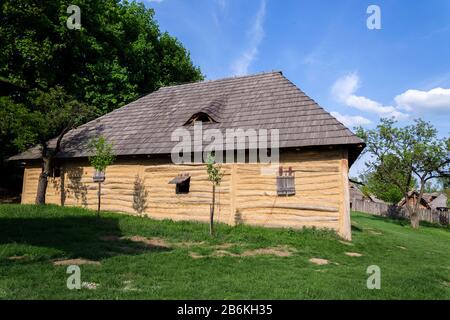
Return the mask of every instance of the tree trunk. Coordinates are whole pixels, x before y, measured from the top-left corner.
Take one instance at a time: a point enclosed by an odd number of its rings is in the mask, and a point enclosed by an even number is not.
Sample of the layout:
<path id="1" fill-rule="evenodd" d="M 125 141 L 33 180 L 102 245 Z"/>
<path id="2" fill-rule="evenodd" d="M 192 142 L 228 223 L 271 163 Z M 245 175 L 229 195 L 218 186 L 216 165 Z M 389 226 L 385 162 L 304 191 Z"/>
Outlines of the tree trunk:
<path id="1" fill-rule="evenodd" d="M 414 229 L 419 229 L 419 216 L 416 210 L 415 212 L 411 213 L 410 216 L 411 227 Z"/>
<path id="2" fill-rule="evenodd" d="M 97 214 L 97 218 L 101 217 L 100 216 L 101 200 L 101 182 L 99 182 L 98 185 L 99 185 L 98 192 L 98 203 Z"/>
<path id="3" fill-rule="evenodd" d="M 215 184 L 213 184 L 213 187 L 212 204 L 210 208 L 210 235 L 213 236 L 214 234 L 214 217 L 215 199 Z"/>
<path id="4" fill-rule="evenodd" d="M 39 205 L 45 204 L 45 200 L 47 187 L 48 183 L 48 177 L 50 174 L 52 166 L 52 158 L 50 157 L 43 157 L 44 168 L 39 177 L 38 182 L 37 194 L 36 195 L 35 203 Z"/>
<path id="5" fill-rule="evenodd" d="M 414 229 L 419 229 L 420 222 L 419 211 L 420 206 L 424 191 L 425 183 L 424 177 L 421 177 L 420 182 L 420 190 L 417 198 L 410 213 L 410 219 L 411 227 Z"/>

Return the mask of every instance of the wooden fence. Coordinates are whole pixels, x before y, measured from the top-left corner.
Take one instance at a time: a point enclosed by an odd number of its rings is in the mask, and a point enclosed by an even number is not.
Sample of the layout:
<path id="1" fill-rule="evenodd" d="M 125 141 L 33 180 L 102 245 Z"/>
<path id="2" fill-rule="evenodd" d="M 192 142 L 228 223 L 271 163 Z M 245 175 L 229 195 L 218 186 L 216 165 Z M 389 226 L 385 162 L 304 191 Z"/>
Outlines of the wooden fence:
<path id="1" fill-rule="evenodd" d="M 409 214 L 406 208 L 400 207 L 395 206 L 397 205 L 391 205 L 384 203 L 377 203 L 356 199 L 351 199 L 351 209 L 354 211 L 359 211 L 365 213 L 381 216 L 391 217 L 396 218 L 409 218 Z M 425 221 L 433 223 L 437 223 L 445 225 L 448 225 L 450 220 L 450 211 L 444 212 L 428 209 L 419 209 L 419 217 L 421 221 Z"/>

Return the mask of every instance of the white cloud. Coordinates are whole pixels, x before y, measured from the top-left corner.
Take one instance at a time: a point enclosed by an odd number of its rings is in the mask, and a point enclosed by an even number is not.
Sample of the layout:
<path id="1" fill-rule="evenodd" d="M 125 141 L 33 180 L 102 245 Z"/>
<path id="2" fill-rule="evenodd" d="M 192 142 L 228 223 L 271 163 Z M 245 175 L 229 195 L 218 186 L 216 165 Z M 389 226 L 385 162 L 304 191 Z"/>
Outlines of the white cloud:
<path id="1" fill-rule="evenodd" d="M 337 100 L 346 105 L 366 112 L 374 113 L 381 117 L 393 117 L 397 119 L 404 119 L 408 117 L 408 115 L 400 111 L 395 106 L 387 106 L 363 96 L 359 96 L 355 94 L 360 85 L 359 77 L 356 73 L 352 73 L 338 79 L 333 85 L 331 91 L 333 95 Z"/>
<path id="2" fill-rule="evenodd" d="M 360 126 L 366 125 L 372 123 L 370 120 L 361 116 L 357 116 L 343 115 L 338 112 L 331 112 L 330 114 L 347 127 L 352 127 L 362 125 Z"/>
<path id="3" fill-rule="evenodd" d="M 266 0 L 262 0 L 254 21 L 249 31 L 250 42 L 250 47 L 242 53 L 242 54 L 237 60 L 233 62 L 232 67 L 233 73 L 236 75 L 244 75 L 248 73 L 248 69 L 250 65 L 256 57 L 258 53 L 258 48 L 264 36 L 264 30 L 263 25 L 266 12 Z"/>
<path id="4" fill-rule="evenodd" d="M 415 111 L 419 112 L 423 111 L 446 112 L 450 112 L 450 89 L 446 89 L 438 87 L 427 91 L 413 90 L 409 90 L 395 97 L 395 101 L 397 105 L 408 111 Z"/>
<path id="5" fill-rule="evenodd" d="M 338 79 L 333 85 L 332 90 L 332 94 L 340 101 L 345 103 L 347 98 L 355 93 L 359 86 L 359 78 L 357 74 L 353 73 L 352 73 Z"/>

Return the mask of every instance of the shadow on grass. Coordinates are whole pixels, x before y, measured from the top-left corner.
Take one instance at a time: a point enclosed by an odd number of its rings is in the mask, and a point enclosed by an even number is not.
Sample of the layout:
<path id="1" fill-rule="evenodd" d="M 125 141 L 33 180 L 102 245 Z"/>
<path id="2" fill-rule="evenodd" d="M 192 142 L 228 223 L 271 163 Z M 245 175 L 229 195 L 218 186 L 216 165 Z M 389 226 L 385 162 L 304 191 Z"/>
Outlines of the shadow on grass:
<path id="1" fill-rule="evenodd" d="M 98 260 L 117 255 L 136 255 L 151 251 L 165 251 L 170 249 L 165 247 L 155 246 L 150 246 L 144 243 L 124 239 L 118 223 L 118 219 L 114 218 L 107 218 L 85 217 L 78 217 L 44 218 L 0 218 L 0 244 L 6 244 L 15 243 L 42 247 L 53 248 L 64 252 L 64 256 L 70 258 L 82 258 L 94 260 Z M 116 238 L 114 241 L 106 241 L 104 236 Z"/>
<path id="2" fill-rule="evenodd" d="M 359 227 L 357 226 L 352 224 L 351 227 L 351 231 L 354 232 L 362 232 L 363 230 Z"/>

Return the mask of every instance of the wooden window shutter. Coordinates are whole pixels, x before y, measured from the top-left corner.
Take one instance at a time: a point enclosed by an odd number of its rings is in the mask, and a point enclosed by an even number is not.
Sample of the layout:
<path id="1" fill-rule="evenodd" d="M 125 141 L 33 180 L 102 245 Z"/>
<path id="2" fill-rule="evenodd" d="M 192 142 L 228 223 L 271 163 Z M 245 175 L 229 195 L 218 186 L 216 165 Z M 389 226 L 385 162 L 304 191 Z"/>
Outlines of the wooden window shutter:
<path id="1" fill-rule="evenodd" d="M 288 196 L 295 195 L 295 175 L 292 169 L 292 167 L 289 167 L 288 170 L 284 170 L 282 166 L 281 168 L 280 166 L 277 178 L 277 194 L 280 196 L 285 195 L 283 196 Z"/>

